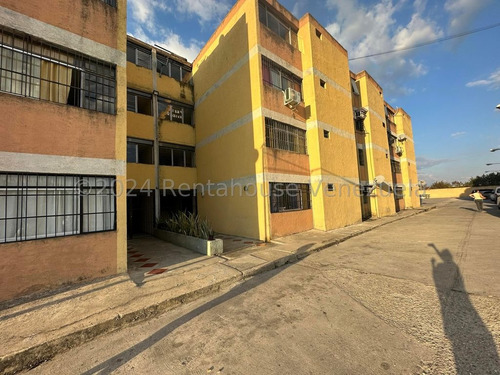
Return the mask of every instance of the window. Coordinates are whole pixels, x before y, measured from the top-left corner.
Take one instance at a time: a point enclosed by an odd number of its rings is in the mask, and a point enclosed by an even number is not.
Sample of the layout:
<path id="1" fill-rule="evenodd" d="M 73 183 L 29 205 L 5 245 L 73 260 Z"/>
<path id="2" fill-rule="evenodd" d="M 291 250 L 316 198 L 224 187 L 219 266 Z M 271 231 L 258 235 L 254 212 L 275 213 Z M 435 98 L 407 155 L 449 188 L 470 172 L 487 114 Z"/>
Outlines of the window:
<path id="1" fill-rule="evenodd" d="M 298 210 L 303 210 L 310 209 L 310 189 L 309 184 L 281 183 L 270 183 L 270 191 L 271 213 Z"/>
<path id="2" fill-rule="evenodd" d="M 158 117 L 160 120 L 164 120 L 176 122 L 191 125 L 193 125 L 193 107 L 177 102 L 168 99 L 162 98 L 158 98 Z"/>
<path id="3" fill-rule="evenodd" d="M 388 140 L 389 146 L 391 146 L 395 147 L 397 144 L 397 137 L 388 132 L 387 135 L 388 133 Z"/>
<path id="4" fill-rule="evenodd" d="M 293 30 L 278 19 L 269 9 L 269 8 L 262 4 L 259 4 L 259 16 L 260 22 L 266 26 L 277 35 L 284 40 L 296 48 L 297 48 L 297 32 Z"/>
<path id="5" fill-rule="evenodd" d="M 395 190 L 394 193 L 396 198 L 400 199 L 404 197 L 404 190 L 403 186 L 395 186 Z"/>
<path id="6" fill-rule="evenodd" d="M 334 185 L 330 183 L 327 185 L 327 188 L 329 192 L 333 192 L 334 190 Z"/>
<path id="7" fill-rule="evenodd" d="M 272 148 L 304 154 L 306 154 L 306 131 L 295 127 L 269 118 L 265 118 L 266 136 L 266 146 Z"/>
<path id="8" fill-rule="evenodd" d="M 364 166 L 365 164 L 365 159 L 364 150 L 362 149 L 358 149 L 358 156 L 359 164 L 360 166 Z"/>
<path id="9" fill-rule="evenodd" d="M 157 71 L 160 75 L 165 75 L 172 78 L 176 79 L 178 81 L 184 81 L 187 75 L 191 72 L 191 68 L 175 61 L 163 55 L 157 54 Z"/>
<path id="10" fill-rule="evenodd" d="M 100 0 L 107 4 L 111 6 L 116 8 L 117 6 L 117 0 Z"/>
<path id="11" fill-rule="evenodd" d="M 355 130 L 360 132 L 364 132 L 364 120 L 362 119 L 355 119 Z"/>
<path id="12" fill-rule="evenodd" d="M 149 115 L 152 115 L 152 102 L 151 95 L 128 89 L 127 92 L 127 110 L 133 112 Z"/>
<path id="13" fill-rule="evenodd" d="M 351 78 L 351 82 L 352 92 L 353 93 L 358 96 L 360 95 L 360 93 L 355 80 Z"/>
<path id="14" fill-rule="evenodd" d="M 382 125 L 385 129 L 386 126 L 385 121 L 384 123 L 383 121 Z"/>
<path id="15" fill-rule="evenodd" d="M 159 165 L 171 166 L 190 167 L 195 167 L 195 149 L 191 147 L 184 146 L 172 144 L 160 144 L 159 153 Z"/>
<path id="16" fill-rule="evenodd" d="M 56 47 L 40 41 L 36 41 L 29 36 L 22 36 L 0 29 L 0 91 L 6 92 L 32 98 L 70 105 L 111 114 L 115 114 L 116 92 L 116 69 L 115 65 Z"/>
<path id="17" fill-rule="evenodd" d="M 322 39 L 322 34 L 317 28 L 315 31 L 316 35 L 319 39 Z"/>
<path id="18" fill-rule="evenodd" d="M 396 160 L 391 160 L 391 168 L 393 173 L 401 173 L 401 167 L 400 162 L 394 161 Z"/>
<path id="19" fill-rule="evenodd" d="M 326 88 L 326 82 L 324 80 L 320 79 L 320 85 L 322 88 Z"/>
<path id="20" fill-rule="evenodd" d="M 154 164 L 153 149 L 153 142 L 151 141 L 137 139 L 127 138 L 127 163 Z"/>
<path id="21" fill-rule="evenodd" d="M 323 130 L 324 138 L 330 138 L 330 132 L 326 130 Z"/>
<path id="22" fill-rule="evenodd" d="M 0 243 L 13 242 L 55 237 L 59 237 L 93 232 L 116 230 L 116 211 L 114 177 L 106 177 L 22 174 L 14 173 L 10 174 L 1 173 L 0 178 Z"/>
<path id="23" fill-rule="evenodd" d="M 152 59 L 152 53 L 150 49 L 141 46 L 127 40 L 127 61 L 134 63 L 136 65 L 147 68 L 147 69 L 151 69 Z"/>
<path id="24" fill-rule="evenodd" d="M 282 67 L 269 59 L 263 56 L 262 57 L 262 61 L 263 81 L 268 84 L 273 86 L 283 91 L 290 87 L 302 94 L 301 89 L 302 80 L 301 79 Z"/>

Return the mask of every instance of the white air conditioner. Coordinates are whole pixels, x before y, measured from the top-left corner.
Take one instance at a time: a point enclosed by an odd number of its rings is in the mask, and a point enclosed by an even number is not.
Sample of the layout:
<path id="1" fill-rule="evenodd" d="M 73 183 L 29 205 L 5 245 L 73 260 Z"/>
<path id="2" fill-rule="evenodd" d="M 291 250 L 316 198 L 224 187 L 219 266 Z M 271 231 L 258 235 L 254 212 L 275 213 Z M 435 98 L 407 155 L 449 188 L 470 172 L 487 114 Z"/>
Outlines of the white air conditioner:
<path id="1" fill-rule="evenodd" d="M 400 155 L 403 153 L 403 148 L 399 146 L 397 146 L 396 148 L 396 152 L 399 156 Z"/>
<path id="2" fill-rule="evenodd" d="M 364 108 L 354 108 L 353 113 L 354 111 L 354 118 L 356 119 L 360 119 L 364 120 L 366 117 L 367 110 Z"/>
<path id="3" fill-rule="evenodd" d="M 287 88 L 284 92 L 284 105 L 288 106 L 291 108 L 295 108 L 301 101 L 301 93 L 291 88 Z"/>
<path id="4" fill-rule="evenodd" d="M 399 141 L 401 142 L 406 141 L 407 138 L 405 134 L 401 134 L 397 136 L 398 140 Z"/>

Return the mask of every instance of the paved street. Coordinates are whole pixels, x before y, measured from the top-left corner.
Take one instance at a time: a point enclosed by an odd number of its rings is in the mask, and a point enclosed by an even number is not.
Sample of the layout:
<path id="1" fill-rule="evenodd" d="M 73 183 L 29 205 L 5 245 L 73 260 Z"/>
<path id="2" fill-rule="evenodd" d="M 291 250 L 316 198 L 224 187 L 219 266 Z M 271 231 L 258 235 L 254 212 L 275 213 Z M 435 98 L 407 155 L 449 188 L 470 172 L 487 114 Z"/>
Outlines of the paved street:
<path id="1" fill-rule="evenodd" d="M 102 337 L 62 354 L 32 370 L 29 374 L 132 374 L 424 374 L 500 374 L 499 350 L 500 342 L 500 247 L 500 210 L 488 202 L 485 213 L 474 212 L 474 202 L 456 200 L 432 211 L 384 226 L 312 255 L 300 261 L 254 277 L 227 290 L 182 306 L 156 318 Z"/>

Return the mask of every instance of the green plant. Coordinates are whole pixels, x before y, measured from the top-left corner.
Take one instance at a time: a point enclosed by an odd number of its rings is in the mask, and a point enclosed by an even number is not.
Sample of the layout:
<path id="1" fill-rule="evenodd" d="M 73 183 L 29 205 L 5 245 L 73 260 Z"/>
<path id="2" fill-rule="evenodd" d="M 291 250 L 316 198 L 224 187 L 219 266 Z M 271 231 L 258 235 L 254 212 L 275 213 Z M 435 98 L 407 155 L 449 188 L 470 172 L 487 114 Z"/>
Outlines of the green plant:
<path id="1" fill-rule="evenodd" d="M 170 215 L 170 216 L 160 219 L 159 224 L 159 228 L 173 232 L 208 240 L 214 240 L 214 231 L 206 218 L 203 219 L 198 215 L 191 213 L 187 213 L 183 211 L 179 211 Z"/>

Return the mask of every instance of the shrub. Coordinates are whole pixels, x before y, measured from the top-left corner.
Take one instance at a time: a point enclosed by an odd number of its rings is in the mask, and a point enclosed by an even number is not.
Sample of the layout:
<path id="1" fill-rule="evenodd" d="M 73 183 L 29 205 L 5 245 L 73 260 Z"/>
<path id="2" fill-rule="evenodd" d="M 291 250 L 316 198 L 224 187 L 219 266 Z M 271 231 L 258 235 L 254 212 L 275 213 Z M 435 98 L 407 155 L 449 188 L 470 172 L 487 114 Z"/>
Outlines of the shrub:
<path id="1" fill-rule="evenodd" d="M 165 218 L 161 218 L 158 225 L 160 229 L 164 229 L 173 232 L 208 240 L 214 240 L 214 232 L 207 219 L 203 219 L 199 216 L 192 213 L 188 213 L 180 211 Z"/>

